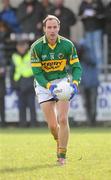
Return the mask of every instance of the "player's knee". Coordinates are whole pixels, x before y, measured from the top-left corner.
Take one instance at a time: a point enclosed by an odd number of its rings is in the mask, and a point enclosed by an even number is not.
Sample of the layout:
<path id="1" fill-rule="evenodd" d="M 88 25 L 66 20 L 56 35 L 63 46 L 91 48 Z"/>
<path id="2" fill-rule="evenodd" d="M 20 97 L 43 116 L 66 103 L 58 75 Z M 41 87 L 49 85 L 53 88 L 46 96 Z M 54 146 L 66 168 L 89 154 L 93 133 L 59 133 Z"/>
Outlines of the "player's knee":
<path id="1" fill-rule="evenodd" d="M 51 124 L 50 127 L 49 127 L 52 133 L 56 131 L 57 127 L 56 125 Z"/>
<path id="2" fill-rule="evenodd" d="M 67 124 L 67 117 L 61 116 L 59 120 L 60 125 L 62 125 L 66 126 Z"/>

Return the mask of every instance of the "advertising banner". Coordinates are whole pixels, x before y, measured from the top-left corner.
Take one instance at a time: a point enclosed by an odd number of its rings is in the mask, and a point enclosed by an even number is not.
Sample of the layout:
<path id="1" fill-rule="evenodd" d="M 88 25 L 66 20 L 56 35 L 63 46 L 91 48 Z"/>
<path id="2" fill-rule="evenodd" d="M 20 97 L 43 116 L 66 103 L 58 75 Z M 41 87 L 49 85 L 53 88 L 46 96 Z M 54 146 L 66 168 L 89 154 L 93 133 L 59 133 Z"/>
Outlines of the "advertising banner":
<path id="1" fill-rule="evenodd" d="M 97 112 L 97 121 L 111 121 L 111 83 L 107 82 L 101 82 L 101 83 L 98 89 Z M 17 95 L 15 91 L 12 91 L 11 86 L 10 88 L 10 84 L 7 80 L 7 94 L 5 98 L 6 104 L 6 121 L 9 122 L 16 122 L 19 120 L 18 115 L 18 99 Z M 73 121 L 86 121 L 86 116 L 85 109 L 83 105 L 83 100 L 81 94 L 78 94 L 74 100 L 72 100 L 70 107 L 69 117 L 71 117 L 75 120 Z M 38 121 L 44 121 L 43 113 L 42 112 L 36 100 L 37 117 Z M 27 115 L 28 117 L 28 113 L 27 111 Z"/>

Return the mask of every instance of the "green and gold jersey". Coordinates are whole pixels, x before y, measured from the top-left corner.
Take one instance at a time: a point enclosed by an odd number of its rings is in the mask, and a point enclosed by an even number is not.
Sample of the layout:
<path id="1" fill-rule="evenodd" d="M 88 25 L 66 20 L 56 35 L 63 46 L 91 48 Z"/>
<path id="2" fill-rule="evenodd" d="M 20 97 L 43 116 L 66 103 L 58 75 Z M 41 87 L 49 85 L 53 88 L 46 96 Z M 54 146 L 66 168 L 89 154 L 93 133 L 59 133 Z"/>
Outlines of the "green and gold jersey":
<path id="1" fill-rule="evenodd" d="M 80 80 L 82 72 L 81 67 L 77 54 L 76 49 L 71 41 L 63 37 L 59 36 L 58 37 L 56 44 L 53 46 L 49 45 L 45 36 L 42 36 L 41 38 L 36 41 L 32 44 L 30 52 L 31 52 L 31 64 L 33 72 L 34 75 L 37 82 L 42 86 L 46 88 L 48 88 L 50 81 L 57 79 L 63 78 L 67 76 L 67 70 L 66 66 L 68 65 L 72 75 L 72 80 L 77 82 L 77 84 Z"/>

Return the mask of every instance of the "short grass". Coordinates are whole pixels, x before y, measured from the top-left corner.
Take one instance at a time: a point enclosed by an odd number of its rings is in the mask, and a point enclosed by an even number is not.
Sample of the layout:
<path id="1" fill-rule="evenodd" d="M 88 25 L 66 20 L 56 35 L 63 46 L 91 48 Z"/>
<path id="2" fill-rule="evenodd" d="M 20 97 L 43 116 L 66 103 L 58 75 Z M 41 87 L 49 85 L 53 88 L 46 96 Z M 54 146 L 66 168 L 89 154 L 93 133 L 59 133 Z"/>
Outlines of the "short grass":
<path id="1" fill-rule="evenodd" d="M 0 132 L 0 180 L 111 180 L 111 128 L 75 128 L 71 129 L 67 156 L 68 156 L 67 160 L 67 164 L 63 167 L 58 166 L 56 163 L 56 147 L 55 142 L 49 132 L 47 128 L 28 129 L 10 128 L 5 129 L 1 129 Z"/>

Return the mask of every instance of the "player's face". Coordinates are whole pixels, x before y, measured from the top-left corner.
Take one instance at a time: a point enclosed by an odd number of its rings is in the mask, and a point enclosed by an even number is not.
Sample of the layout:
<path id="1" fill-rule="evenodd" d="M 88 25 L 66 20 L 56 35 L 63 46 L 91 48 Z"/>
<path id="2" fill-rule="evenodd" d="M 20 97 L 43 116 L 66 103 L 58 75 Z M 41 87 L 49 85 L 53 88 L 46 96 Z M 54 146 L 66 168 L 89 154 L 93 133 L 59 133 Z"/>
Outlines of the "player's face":
<path id="1" fill-rule="evenodd" d="M 49 41 L 56 41 L 60 27 L 60 26 L 56 20 L 54 19 L 50 20 L 47 20 L 46 24 L 44 28 L 44 31 L 46 36 Z"/>

